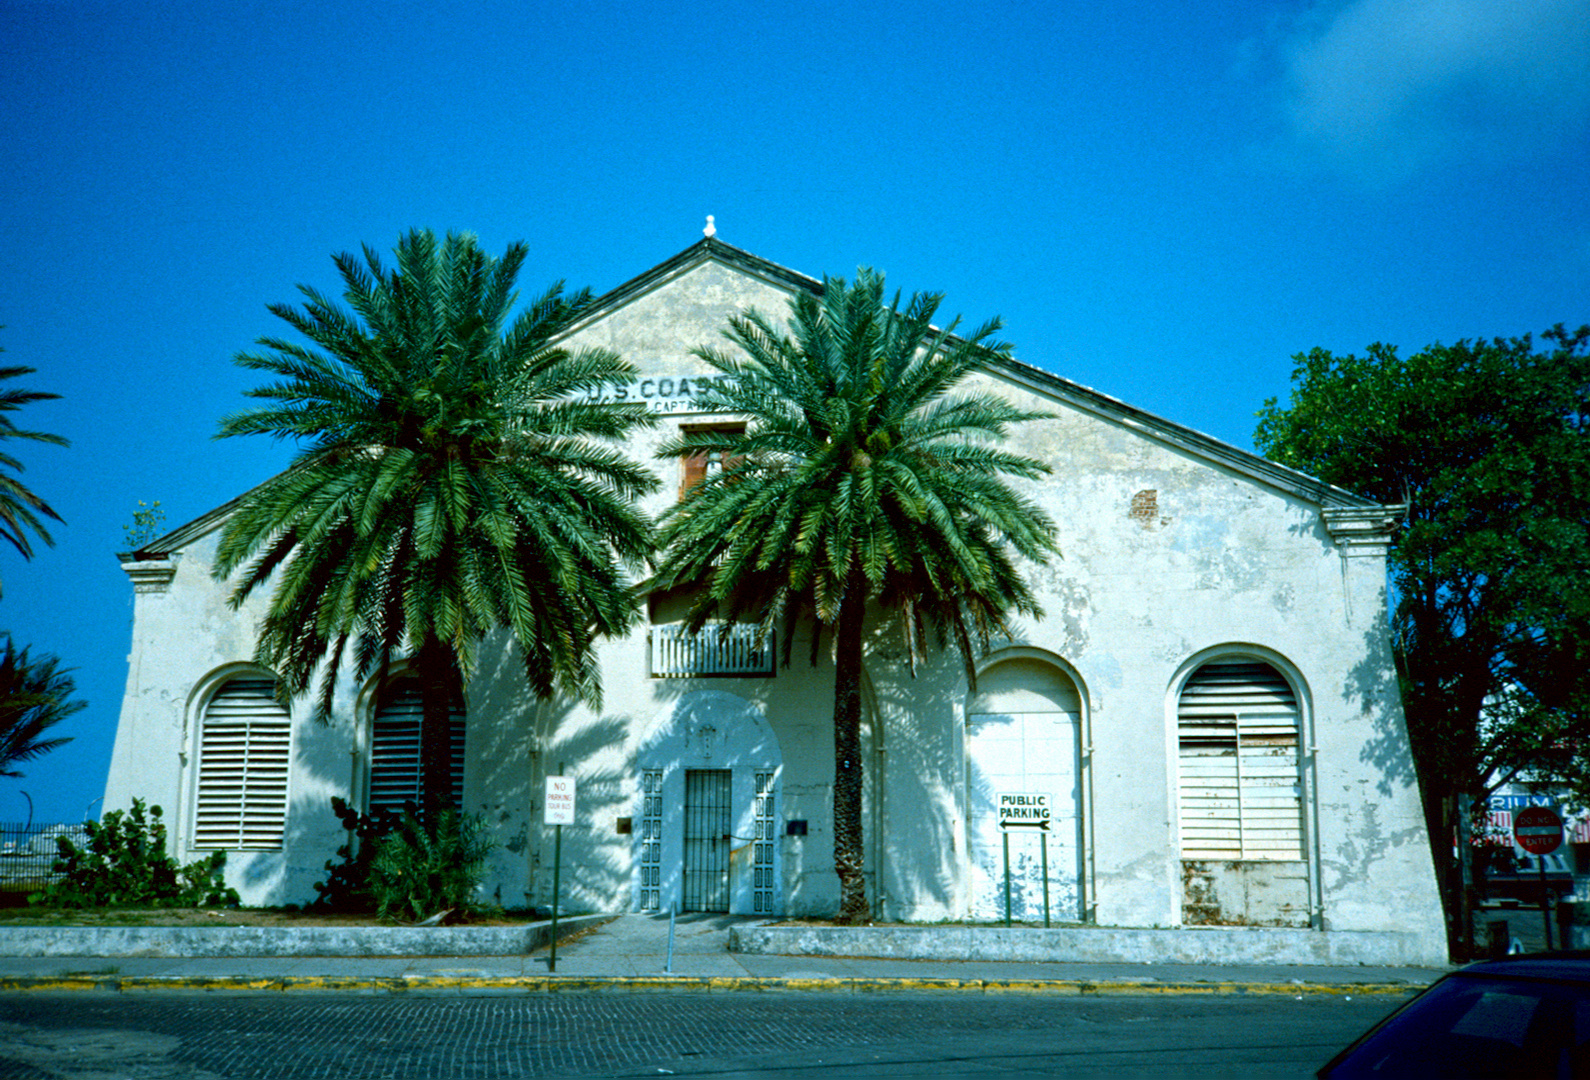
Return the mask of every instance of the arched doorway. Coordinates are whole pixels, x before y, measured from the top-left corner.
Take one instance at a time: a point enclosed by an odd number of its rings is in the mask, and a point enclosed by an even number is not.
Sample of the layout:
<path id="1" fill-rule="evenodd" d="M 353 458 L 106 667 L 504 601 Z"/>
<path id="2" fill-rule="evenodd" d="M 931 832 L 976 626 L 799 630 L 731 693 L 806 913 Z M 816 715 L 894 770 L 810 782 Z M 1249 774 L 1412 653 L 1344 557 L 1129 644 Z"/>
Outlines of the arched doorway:
<path id="1" fill-rule="evenodd" d="M 635 873 L 633 905 L 639 911 L 715 911 L 740 914 L 779 914 L 782 910 L 778 829 L 778 784 L 782 761 L 779 744 L 760 709 L 735 695 L 715 690 L 689 692 L 659 712 L 637 752 L 639 790 L 634 843 Z"/>
<path id="2" fill-rule="evenodd" d="M 1082 698 L 1073 680 L 1058 666 L 1040 657 L 1016 654 L 996 661 L 979 674 L 976 692 L 968 700 L 966 715 L 966 752 L 968 775 L 969 916 L 974 919 L 1003 919 L 1006 911 L 1006 853 L 1008 848 L 1011 917 L 1020 921 L 1042 921 L 1046 897 L 1052 919 L 1074 921 L 1084 918 L 1081 744 Z M 1010 804 L 1002 814 L 1001 795 Z"/>

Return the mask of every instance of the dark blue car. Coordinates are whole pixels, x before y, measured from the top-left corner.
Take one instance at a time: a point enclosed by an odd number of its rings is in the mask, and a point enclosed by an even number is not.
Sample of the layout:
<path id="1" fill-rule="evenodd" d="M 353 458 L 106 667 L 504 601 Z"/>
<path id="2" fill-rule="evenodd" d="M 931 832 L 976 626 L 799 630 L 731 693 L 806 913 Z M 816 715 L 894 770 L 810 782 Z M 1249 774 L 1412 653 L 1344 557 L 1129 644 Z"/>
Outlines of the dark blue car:
<path id="1" fill-rule="evenodd" d="M 1543 1078 L 1590 1077 L 1590 951 L 1513 956 L 1474 964 L 1447 975 L 1363 1035 L 1318 1071 L 1317 1077 L 1335 1080 L 1350 1078 L 1520 1077 Z"/>

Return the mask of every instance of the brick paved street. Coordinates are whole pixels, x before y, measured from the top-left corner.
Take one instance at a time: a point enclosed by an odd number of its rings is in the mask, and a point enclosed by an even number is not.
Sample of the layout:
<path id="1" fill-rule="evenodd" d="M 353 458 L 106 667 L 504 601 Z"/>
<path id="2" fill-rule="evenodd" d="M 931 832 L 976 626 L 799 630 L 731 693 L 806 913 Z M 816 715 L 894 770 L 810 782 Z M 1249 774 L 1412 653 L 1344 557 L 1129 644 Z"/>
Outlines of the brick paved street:
<path id="1" fill-rule="evenodd" d="M 154 1078 L 435 1078 L 708 1076 L 825 1077 L 841 1070 L 850 1077 L 1179 1076 L 1306 1076 L 1340 1046 L 1396 1004 L 1396 998 L 1163 996 L 1091 998 L 1039 995 L 749 993 L 731 994 L 636 993 L 475 996 L 87 992 L 76 994 L 16 993 L 0 995 L 0 1080 Z"/>

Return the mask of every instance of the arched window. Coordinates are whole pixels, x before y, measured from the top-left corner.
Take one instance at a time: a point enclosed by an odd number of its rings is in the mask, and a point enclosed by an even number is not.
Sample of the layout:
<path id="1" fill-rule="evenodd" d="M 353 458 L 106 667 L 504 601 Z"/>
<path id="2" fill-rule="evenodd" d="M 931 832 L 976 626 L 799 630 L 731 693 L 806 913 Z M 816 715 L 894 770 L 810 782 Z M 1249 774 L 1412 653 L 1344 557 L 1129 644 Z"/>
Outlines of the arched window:
<path id="1" fill-rule="evenodd" d="M 1230 658 L 1205 663 L 1186 681 L 1177 706 L 1181 857 L 1192 860 L 1300 860 L 1304 858 L 1298 700 L 1290 684 L 1273 666 L 1253 658 Z"/>
<path id="2" fill-rule="evenodd" d="M 291 742 L 291 717 L 276 698 L 274 681 L 266 677 L 236 677 L 225 682 L 208 701 L 201 722 L 193 847 L 224 850 L 281 848 L 285 825 Z"/>
<path id="3" fill-rule="evenodd" d="M 406 802 L 422 803 L 421 729 L 422 725 L 422 705 L 418 679 L 411 675 L 399 677 L 387 686 L 375 715 L 372 728 L 368 810 L 372 814 L 382 809 L 401 812 Z M 451 781 L 450 800 L 454 806 L 462 803 L 466 725 L 464 708 L 455 701 L 451 716 Z"/>

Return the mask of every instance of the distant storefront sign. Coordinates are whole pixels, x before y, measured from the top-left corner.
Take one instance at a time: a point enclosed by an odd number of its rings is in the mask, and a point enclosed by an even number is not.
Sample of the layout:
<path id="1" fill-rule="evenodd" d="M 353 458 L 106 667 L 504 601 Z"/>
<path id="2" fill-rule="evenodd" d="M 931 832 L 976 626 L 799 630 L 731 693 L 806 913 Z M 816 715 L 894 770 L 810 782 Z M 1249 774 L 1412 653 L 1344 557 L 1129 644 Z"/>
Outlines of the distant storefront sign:
<path id="1" fill-rule="evenodd" d="M 1478 846 L 1510 847 L 1514 845 L 1514 832 L 1515 818 L 1529 808 L 1542 808 L 1555 809 L 1559 800 L 1550 795 L 1521 794 L 1497 794 L 1487 800 L 1483 825 L 1476 828 L 1471 841 Z M 1590 843 L 1590 814 L 1581 812 L 1571 815 L 1563 815 L 1564 843 Z"/>

